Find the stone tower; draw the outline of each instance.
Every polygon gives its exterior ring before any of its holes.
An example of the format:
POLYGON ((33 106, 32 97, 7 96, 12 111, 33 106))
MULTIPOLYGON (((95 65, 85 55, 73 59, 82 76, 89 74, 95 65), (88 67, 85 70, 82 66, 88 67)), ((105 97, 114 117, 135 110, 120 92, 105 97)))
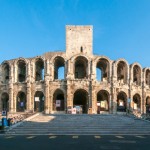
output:
POLYGON ((81 53, 91 56, 89 55, 93 54, 92 52, 93 48, 92 50, 93 45, 92 47, 93 37, 93 26, 72 26, 68 25, 67 27, 66 25, 66 52, 67 56, 70 56, 68 57, 81 53))

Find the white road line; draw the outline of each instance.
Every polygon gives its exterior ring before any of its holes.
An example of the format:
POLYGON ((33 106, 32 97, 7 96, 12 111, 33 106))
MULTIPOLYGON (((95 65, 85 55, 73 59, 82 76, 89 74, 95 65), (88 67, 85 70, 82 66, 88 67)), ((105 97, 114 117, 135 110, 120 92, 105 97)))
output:
POLYGON ((32 139, 36 137, 34 136, 30 136, 26 137, 28 139, 32 139))
POLYGON ((54 139, 58 136, 50 136, 49 139, 54 139))
POLYGON ((137 142, 135 141, 123 140, 110 140, 111 143, 126 143, 133 144, 137 142))
POLYGON ((123 139, 125 137, 121 136, 115 136, 118 138, 123 139))
POLYGON ((134 136, 140 138, 146 138, 143 136, 134 136))
POLYGON ((100 139, 102 137, 100 136, 93 136, 97 139, 100 139))
POLYGON ((5 139, 10 139, 15 137, 13 136, 9 136, 5 137, 5 139))
POLYGON ((76 139, 80 138, 77 136, 72 136, 72 138, 76 139))

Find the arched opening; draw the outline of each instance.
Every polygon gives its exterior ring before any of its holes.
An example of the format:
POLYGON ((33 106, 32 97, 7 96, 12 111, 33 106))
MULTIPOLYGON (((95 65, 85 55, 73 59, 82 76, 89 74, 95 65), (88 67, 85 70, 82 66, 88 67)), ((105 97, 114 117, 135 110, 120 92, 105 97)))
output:
POLYGON ((74 71, 75 77, 76 79, 80 79, 87 78, 88 74, 87 72, 88 68, 88 62, 86 58, 81 56, 80 56, 76 58, 75 63, 75 67, 74 71))
POLYGON ((88 111, 88 103, 89 99, 88 101, 88 95, 87 91, 83 90, 84 89, 81 89, 77 90, 74 94, 73 102, 73 106, 81 106, 82 108, 83 113, 87 113, 88 111))
POLYGON ((146 97, 146 114, 150 114, 150 97, 148 97, 150 96, 146 97))
POLYGON ((24 60, 19 60, 18 63, 18 82, 24 82, 26 79, 26 64, 24 60))
POLYGON ((107 81, 109 80, 109 64, 108 60, 107 60, 103 58, 99 60, 96 67, 96 77, 98 81, 104 81, 102 82, 107 81))
POLYGON ((133 81, 135 84, 140 86, 141 84, 141 70, 139 66, 137 65, 136 64, 133 68, 133 81))
POLYGON ((102 90, 98 92, 97 95, 97 111, 98 115, 101 111, 109 111, 109 93, 107 91, 103 90, 102 90))
POLYGON ((127 83, 127 77, 128 73, 127 68, 127 64, 125 62, 121 61, 120 61, 117 66, 117 80, 121 83, 127 83))
POLYGON ((136 110, 140 111, 141 109, 141 98, 139 94, 135 94, 133 97, 133 109, 136 110))
POLYGON ((43 92, 39 91, 36 91, 35 95, 34 96, 34 111, 36 112, 40 112, 44 111, 44 102, 45 100, 43 92))
POLYGON ((150 70, 148 69, 146 70, 145 79, 147 81, 145 81, 148 86, 150 86, 150 70))
POLYGON ((10 68, 8 64, 9 63, 4 63, 3 65, 3 69, 2 74, 3 72, 3 78, 1 79, 3 79, 2 83, 7 84, 9 82, 9 78, 10 68))
POLYGON ((35 67, 35 81, 37 81, 44 80, 44 63, 42 59, 40 58, 36 60, 35 67))
POLYGON ((55 58, 54 67, 54 79, 59 79, 60 80, 65 78, 65 62, 63 58, 61 57, 57 57, 55 58))
POLYGON ((2 106, 2 110, 10 111, 9 110, 9 97, 8 93, 3 93, 1 96, 2 106))
POLYGON ((117 111, 122 112, 126 112, 127 104, 127 96, 125 92, 119 92, 117 96, 117 111))
POLYGON ((16 106, 17 104, 16 109, 17 107, 17 112, 24 112, 26 109, 26 94, 25 93, 21 91, 21 92, 18 93, 17 97, 17 101, 16 106))
POLYGON ((65 109, 65 103, 64 94, 62 90, 58 89, 54 92, 53 97, 53 111, 64 111, 65 109))

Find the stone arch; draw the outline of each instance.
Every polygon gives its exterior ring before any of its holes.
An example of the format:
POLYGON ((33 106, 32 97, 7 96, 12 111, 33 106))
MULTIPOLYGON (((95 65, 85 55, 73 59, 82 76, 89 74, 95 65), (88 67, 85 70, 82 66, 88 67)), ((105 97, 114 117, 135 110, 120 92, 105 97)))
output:
POLYGON ((120 58, 122 59, 120 59, 115 62, 117 69, 117 80, 126 84, 128 83, 128 78, 129 70, 129 66, 128 62, 124 59, 120 58))
POLYGON ((34 111, 37 112, 43 112, 44 110, 45 97, 43 92, 41 91, 36 91, 34 95, 34 111))
POLYGON ((81 106, 82 108, 83 113, 87 113, 88 111, 89 99, 88 92, 84 89, 78 89, 74 92, 73 97, 73 106, 81 106))
POLYGON ((41 57, 37 57, 35 60, 35 81, 37 81, 44 80, 45 66, 44 59, 41 57))
POLYGON ((64 111, 65 109, 65 95, 63 91, 63 90, 58 88, 58 89, 55 90, 53 94, 53 111, 64 111))
POLYGON ((61 56, 56 56, 53 61, 54 65, 54 79, 65 79, 65 59, 61 56))
POLYGON ((26 77, 27 73, 26 74, 27 70, 27 61, 24 61, 26 60, 21 58, 19 59, 18 59, 16 63, 17 63, 17 81, 20 82, 25 82, 26 81, 26 77))
POLYGON ((88 59, 86 57, 82 56, 80 56, 76 57, 76 59, 74 61, 74 76, 77 80, 78 79, 88 78, 88 59))
POLYGON ((101 91, 97 92, 97 111, 98 115, 101 111, 109 111, 109 103, 110 95, 108 91, 104 90, 99 90, 101 91))
POLYGON ((133 83, 134 83, 139 86, 141 85, 142 72, 142 68, 140 64, 139 63, 135 63, 131 65, 131 77, 130 78, 132 79, 133 83))
POLYGON ((140 112, 141 108, 141 96, 137 93, 133 95, 133 109, 135 110, 139 110, 140 112))
POLYGON ((126 112, 127 106, 127 95, 124 91, 120 91, 117 95, 117 111, 122 112, 126 112))
POLYGON ((143 71, 144 76, 144 80, 145 84, 149 86, 150 88, 150 68, 144 68, 143 71))
MULTIPOLYGON (((96 76, 97 80, 100 79, 100 81, 109 81, 110 73, 110 60, 108 58, 104 57, 99 57, 95 60, 96 64, 96 76), (100 77, 101 78, 98 77, 99 75, 100 77)), ((92 67, 94 67, 93 65, 92 67)))
POLYGON ((10 64, 8 61, 4 61, 1 65, 2 67, 2 83, 7 84, 9 82, 9 78, 11 69, 10 64))
POLYGON ((146 99, 146 105, 145 103, 146 107, 146 114, 150 114, 150 96, 147 96, 146 99))
POLYGON ((21 92, 18 92, 16 99, 16 111, 19 112, 24 112, 26 109, 26 103, 27 103, 26 99, 26 95, 23 91, 19 91, 21 92))
POLYGON ((1 98, 2 106, 2 110, 6 110, 9 111, 9 94, 5 92, 3 94, 2 92, 1 98))

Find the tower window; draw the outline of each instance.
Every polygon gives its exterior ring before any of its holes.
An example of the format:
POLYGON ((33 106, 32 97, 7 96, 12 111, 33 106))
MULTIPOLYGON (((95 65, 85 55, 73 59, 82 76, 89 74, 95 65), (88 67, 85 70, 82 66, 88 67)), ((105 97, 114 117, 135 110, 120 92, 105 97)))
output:
POLYGON ((80 51, 83 52, 83 47, 81 45, 80 51))

